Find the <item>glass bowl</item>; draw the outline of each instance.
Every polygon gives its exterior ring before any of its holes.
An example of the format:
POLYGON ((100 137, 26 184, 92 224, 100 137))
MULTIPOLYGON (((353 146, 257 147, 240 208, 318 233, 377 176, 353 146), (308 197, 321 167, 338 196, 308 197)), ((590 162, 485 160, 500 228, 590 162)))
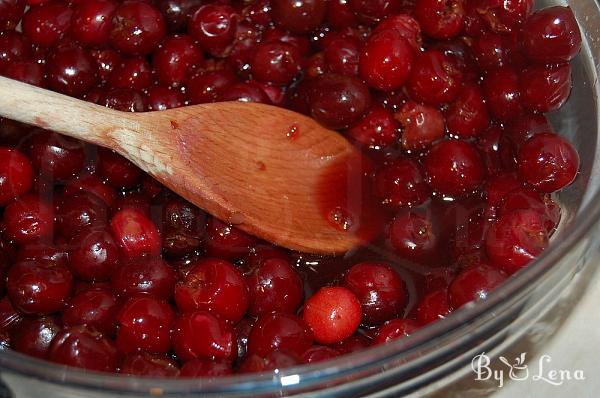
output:
MULTIPOLYGON (((452 389, 467 388, 478 391, 485 395, 495 388, 493 383, 467 383, 475 378, 470 365, 476 355, 484 352, 492 358, 524 344, 537 346, 557 329, 595 270, 600 238, 600 151, 598 140, 599 107, 598 70, 600 66, 600 8, 596 0, 579 0, 569 2, 580 24, 583 37, 581 53, 572 65, 574 87, 570 99, 560 111, 550 116, 557 131, 568 137, 578 150, 581 158, 580 175, 574 184, 560 194, 558 199, 563 209, 561 225, 553 237, 551 246, 533 264, 517 273, 482 301, 467 304, 443 320, 423 328, 409 337, 314 365, 297 367, 264 374, 183 380, 154 379, 94 373, 52 364, 10 351, 0 352, 0 377, 4 384, 0 389, 0 396, 33 397, 142 397, 157 396, 250 397, 311 396, 348 398, 362 396, 395 397, 412 393, 422 395, 444 390, 444 397, 449 395, 448 385, 452 382, 452 389)), ((541 7, 565 3, 546 1, 536 6, 541 7)))

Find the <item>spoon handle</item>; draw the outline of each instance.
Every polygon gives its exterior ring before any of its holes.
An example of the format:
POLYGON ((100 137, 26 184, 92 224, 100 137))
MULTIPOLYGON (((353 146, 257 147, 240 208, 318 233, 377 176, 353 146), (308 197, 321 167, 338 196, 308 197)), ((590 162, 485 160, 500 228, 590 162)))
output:
POLYGON ((19 121, 24 123, 51 130, 92 143, 107 146, 107 133, 117 128, 133 130, 138 130, 139 126, 132 114, 112 110, 102 106, 90 103, 4 77, 0 77, 0 116, 19 121))

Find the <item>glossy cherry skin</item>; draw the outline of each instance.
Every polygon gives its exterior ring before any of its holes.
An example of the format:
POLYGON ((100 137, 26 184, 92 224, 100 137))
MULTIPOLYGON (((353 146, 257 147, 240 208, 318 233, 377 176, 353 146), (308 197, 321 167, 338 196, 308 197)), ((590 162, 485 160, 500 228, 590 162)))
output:
POLYGON ((257 316, 276 311, 278 312, 295 313, 302 301, 303 297, 303 283, 301 278, 287 260, 278 258, 269 258, 256 266, 246 277, 247 286, 249 287, 249 306, 248 311, 250 315, 257 316))
POLYGON ((104 201, 94 194, 86 193, 82 192, 77 194, 64 197, 57 205, 56 216, 56 221, 55 223, 57 232, 62 236, 69 239, 88 228, 101 228, 107 225, 108 217, 108 209, 104 201))
POLYGON ((415 16, 419 23, 424 33, 430 37, 441 40, 451 38, 457 36, 462 30, 465 12, 462 0, 453 0, 449 1, 441 0, 417 0, 415 3, 415 16))
POLYGON ((102 333, 106 336, 113 336, 116 330, 117 323, 116 319, 120 306, 116 298, 108 288, 100 287, 91 287, 73 296, 62 314, 62 320, 65 326, 79 326, 84 325, 94 329, 102 333))
POLYGON ((125 54, 132 55, 141 55, 151 53, 163 38, 166 32, 166 25, 162 16, 156 8, 142 1, 130 1, 120 5, 113 14, 112 21, 112 25, 109 36, 109 40, 112 47, 125 54))
POLYGON ((485 171, 481 157, 476 148, 471 144, 464 141, 456 140, 446 140, 435 145, 428 153, 424 161, 424 166, 428 176, 431 187, 437 192, 443 195, 453 197, 460 196, 473 191, 482 183, 485 176, 485 171))
POLYGON ((192 14, 203 2, 202 0, 163 0, 158 2, 158 6, 165 19, 169 31, 174 32, 182 32, 186 29, 189 19, 192 14))
POLYGON ((492 226, 488 232, 486 242, 486 251, 492 262, 509 274, 512 274, 532 261, 548 246, 548 233, 545 226, 544 219, 537 211, 526 209, 518 209, 500 216, 492 226))
POLYGON ((512 67, 503 67, 490 72, 484 78, 482 85, 489 109, 492 115, 501 120, 506 121, 510 120, 522 113, 523 109, 518 75, 512 67))
POLYGON ((571 91, 572 84, 571 79, 571 68, 569 64, 553 66, 529 66, 520 73, 520 87, 522 102, 524 106, 532 111, 543 112, 550 112, 559 109, 567 100, 571 91))
POLYGON ((345 128, 360 120, 368 109, 371 101, 370 94, 367 86, 358 79, 354 77, 340 75, 328 73, 315 78, 313 84, 314 89, 310 92, 310 112, 313 118, 328 128, 337 129, 345 128))
POLYGON ((29 314, 44 315, 53 313, 64 308, 71 294, 73 286, 73 277, 67 267, 55 264, 42 264, 31 261, 23 261, 13 266, 9 269, 7 281, 7 292, 15 308, 24 313, 29 314))
POLYGON ((213 217, 209 217, 206 230, 207 234, 207 240, 205 246, 207 255, 216 257, 231 261, 242 257, 247 254, 255 242, 255 238, 247 234, 239 229, 224 223, 213 217))
POLYGON ((183 312, 189 312, 197 310, 205 310, 214 312, 223 318, 234 323, 242 319, 249 306, 249 296, 248 287, 240 271, 227 261, 213 258, 207 258, 201 260, 192 267, 182 282, 178 283, 175 289, 175 299, 178 309, 183 312))
POLYGON ((364 262, 353 266, 344 277, 343 282, 343 286, 353 292, 360 302, 362 309, 362 323, 369 325, 374 325, 382 323, 387 320, 399 316, 406 304, 407 294, 404 283, 396 271, 387 264, 364 262))
POLYGON ((146 293, 163 300, 169 300, 172 296, 176 281, 176 275, 173 268, 160 258, 147 258, 143 257, 119 264, 111 278, 111 286, 114 293, 123 298, 130 297, 138 293, 146 293))
POLYGON ((65 184, 63 193, 65 196, 72 195, 83 191, 91 193, 99 197, 109 206, 111 206, 117 195, 114 189, 110 186, 106 184, 95 175, 91 174, 83 174, 65 184))
POLYGON ((0 34, 0 73, 4 73, 4 70, 13 65, 13 63, 27 59, 32 56, 32 47, 30 42, 22 33, 14 31, 5 31, 0 34))
POLYGON ((264 314, 258 318, 251 331, 248 340, 247 355, 255 354, 264 358, 273 351, 282 351, 289 352, 300 355, 313 345, 313 333, 306 323, 298 316, 291 314, 274 312, 264 314))
POLYGON ((29 148, 31 160, 36 170, 43 175, 49 178, 60 180, 64 180, 72 177, 82 170, 85 160, 84 146, 82 142, 59 134, 45 131, 41 131, 32 137, 29 148))
POLYGON ((302 315, 304 320, 313 331, 315 341, 321 344, 331 344, 339 342, 352 335, 357 329, 362 319, 362 311, 360 302, 357 298, 349 289, 342 287, 323 287, 312 296, 306 300, 302 315))
POLYGON ((365 148, 380 149, 391 146, 396 143, 399 137, 399 127, 392 113, 383 107, 375 106, 369 110, 359 122, 355 124, 348 130, 348 134, 353 140, 357 142, 365 148))
POLYGON ((429 147, 433 143, 443 137, 445 132, 444 123, 444 116, 437 107, 421 104, 414 101, 407 101, 395 115, 402 128, 401 142, 404 150, 411 151, 417 151, 429 147))
POLYGON ((99 152, 98 167, 98 174, 102 177, 111 185, 116 188, 131 188, 138 184, 142 174, 140 169, 128 160, 114 152, 106 149, 101 149, 99 152))
POLYGON ((388 16, 400 13, 402 7, 402 2, 395 0, 348 0, 351 9, 359 19, 361 21, 370 24, 374 24, 384 19, 388 16))
POLYGON ((230 325, 209 312, 205 311, 198 311, 180 315, 175 322, 173 334, 173 347, 176 354, 182 361, 186 361, 200 358, 233 361, 237 355, 237 346, 235 336, 230 325))
POLYGON ((454 102, 450 104, 445 113, 447 129, 450 133, 460 138, 467 138, 480 135, 490 125, 490 118, 483 93, 478 85, 465 85, 454 102))
POLYGON ((157 354, 152 354, 142 351, 125 355, 119 369, 121 374, 139 376, 159 378, 176 377, 179 375, 180 371, 178 364, 171 358, 165 355, 157 354))
POLYGON ((342 36, 343 35, 331 37, 330 35, 326 37, 327 41, 325 45, 324 54, 324 60, 329 71, 341 74, 355 76, 359 74, 359 57, 360 47, 356 40, 342 36))
POLYGON ((29 192, 33 185, 34 174, 33 167, 30 160, 20 151, 6 147, 0 147, 0 206, 5 206, 17 198, 29 192))
POLYGON ((112 89, 106 92, 100 99, 99 104, 113 109, 125 112, 142 112, 146 110, 146 105, 143 96, 138 92, 134 90, 125 88, 119 89, 112 89))
POLYGON ((230 363, 224 360, 214 360, 201 358, 197 358, 186 362, 181 368, 180 377, 185 378, 210 377, 219 376, 227 376, 233 374, 233 369, 230 363))
POLYGON ((24 33, 33 43, 42 47, 50 47, 58 43, 68 31, 71 24, 73 10, 64 3, 60 1, 53 1, 38 7, 31 7, 24 16, 22 22, 22 29, 24 33))
POLYGON ((517 161, 519 174, 523 179, 540 191, 550 193, 561 189, 572 183, 576 176, 578 171, 580 162, 578 153, 569 142, 557 134, 549 133, 539 133, 524 143, 519 152, 517 161))
POLYGON ((110 227, 114 238, 124 255, 128 258, 137 258, 145 255, 154 256, 160 255, 161 247, 161 241, 159 232, 154 224, 147 216, 137 209, 126 208, 115 213, 110 221, 110 227))
POLYGON ((9 333, 12 330, 19 325, 19 323, 23 320, 23 316, 15 309, 10 300, 6 295, 4 298, 0 300, 0 333, 5 334, 9 333))
POLYGON ((288 85, 302 69, 303 59, 302 55, 298 49, 290 44, 279 42, 273 43, 263 43, 256 46, 252 59, 250 64, 254 78, 263 82, 279 85, 288 85))
POLYGON ((218 99, 229 86, 231 86, 237 82, 237 77, 230 71, 226 69, 221 71, 206 71, 196 75, 188 80, 186 93, 191 103, 196 104, 214 102, 218 99))
POLYGON ((386 30, 394 30, 407 40, 415 52, 421 51, 422 45, 421 27, 415 18, 407 14, 398 14, 389 16, 374 27, 373 34, 386 30))
POLYGON ((307 33, 318 27, 323 21, 325 17, 327 9, 327 2, 323 0, 302 0, 298 1, 290 0, 271 0, 271 15, 275 23, 284 29, 296 33, 307 33))
POLYGON ((32 85, 44 88, 46 87, 46 83, 44 67, 32 60, 14 61, 12 64, 3 71, 3 76, 26 83, 32 85))
POLYGON ((417 321, 422 325, 426 325, 444 318, 452 312, 449 302, 448 295, 448 288, 442 288, 430 292, 423 297, 421 299, 417 305, 416 314, 417 321))
POLYGON ((410 95, 414 100, 431 105, 438 105, 451 102, 457 97, 461 88, 463 78, 461 72, 453 62, 448 57, 438 50, 428 50, 418 54, 415 58, 410 76, 407 83, 407 88, 410 95))
POLYGON ((359 68, 360 77, 366 81, 369 86, 380 90, 389 91, 397 89, 403 86, 408 79, 413 67, 413 49, 410 43, 403 34, 395 30, 385 30, 372 35, 365 44, 360 55, 359 68))
POLYGON ((162 84, 172 87, 179 87, 184 81, 203 61, 203 56, 201 50, 190 36, 186 35, 176 35, 165 38, 153 55, 152 64, 159 80, 162 84))
POLYGON ((200 45, 204 50, 215 56, 222 55, 225 49, 232 43, 235 38, 238 17, 234 9, 230 6, 226 4, 219 4, 215 3, 203 5, 195 11, 189 20, 188 27, 188 32, 200 45))
POLYGON ((109 232, 104 229, 93 229, 89 230, 85 230, 72 238, 69 253, 69 267, 75 276, 80 279, 88 281, 105 281, 109 280, 118 262, 120 256, 118 247, 115 241, 109 232))
POLYGON ((436 260, 437 251, 439 244, 439 233, 437 225, 434 224, 434 220, 431 214, 418 210, 400 212, 393 220, 388 227, 387 236, 389 242, 396 253, 404 258, 414 262, 428 264, 436 260))
POLYGON ((521 36, 523 49, 527 57, 532 61, 544 64, 568 62, 576 56, 580 49, 581 45, 581 34, 576 20, 570 7, 555 6, 536 11, 525 22, 521 36))
POLYGON ((150 295, 145 294, 141 294, 130 298, 125 302, 121 308, 117 317, 118 325, 118 329, 116 339, 116 344, 119 351, 123 353, 133 353, 139 349, 144 350, 150 353, 167 353, 171 347, 171 332, 175 318, 174 312, 169 304, 150 295))
POLYGON ((430 197, 431 191, 425 177, 424 171, 420 164, 410 159, 399 159, 384 166, 378 170, 375 176, 373 185, 375 190, 375 194, 381 199, 383 204, 395 207, 409 207, 416 206, 424 202, 430 197))
POLYGON ((105 338, 97 331, 80 326, 76 327, 66 328, 59 332, 53 340, 48 352, 48 359, 53 362, 79 368, 104 372, 115 372, 118 364, 118 356, 117 349, 111 341, 105 338))
POLYGON ((81 44, 92 47, 103 47, 108 44, 111 27, 112 16, 118 5, 116 1, 110 0, 92 0, 90 1, 79 1, 76 5, 72 16, 71 35, 77 39, 81 44))
MULTIPOLYGON (((138 91, 142 91, 148 89, 152 84, 154 80, 152 68, 145 58, 140 56, 132 57, 122 58, 120 62, 115 65, 113 70, 108 79, 108 84, 110 88, 125 89, 130 89, 138 91)), ((103 153, 108 151, 102 151, 103 153)))
POLYGON ((456 309, 469 302, 475 300, 481 300, 486 299, 489 293, 506 279, 506 275, 503 271, 485 264, 475 264, 461 271, 454 279, 450 285, 449 290, 449 299, 452 307, 456 309))
POLYGON ((403 337, 409 336, 417 331, 419 327, 418 323, 413 320, 407 319, 392 319, 383 324, 379 329, 373 343, 375 345, 387 343, 403 337))
POLYGON ((3 218, 5 227, 4 234, 7 238, 13 240, 19 244, 24 244, 36 241, 50 238, 53 234, 53 222, 54 216, 53 211, 50 205, 38 197, 31 194, 27 194, 7 206, 4 211, 3 218))
POLYGON ((10 334, 11 349, 25 354, 39 358, 46 359, 48 350, 54 337, 59 333, 62 328, 60 321, 56 316, 44 316, 42 317, 25 317, 17 326, 13 328, 10 334))
POLYGON ((15 28, 18 24, 22 17, 25 11, 26 4, 24 0, 4 0, 0 2, 0 30, 11 30, 15 28))
POLYGON ((206 225, 207 215, 197 207, 180 198, 175 198, 165 203, 163 210, 163 224, 162 228, 163 240, 163 251, 168 255, 177 257, 189 254, 199 249, 206 237, 206 225))
POLYGON ((527 209, 535 211, 542 217, 546 231, 550 234, 554 231, 558 224, 561 214, 560 207, 547 195, 541 193, 529 187, 519 187, 506 194, 502 199, 497 209, 497 216, 501 216, 514 210, 523 209, 527 209))

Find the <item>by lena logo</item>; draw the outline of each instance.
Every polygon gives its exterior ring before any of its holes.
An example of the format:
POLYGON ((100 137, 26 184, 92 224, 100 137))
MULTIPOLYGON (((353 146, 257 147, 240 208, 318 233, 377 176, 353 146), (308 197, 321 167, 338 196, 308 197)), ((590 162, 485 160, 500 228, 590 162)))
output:
POLYGON ((552 360, 549 355, 542 355, 539 359, 537 372, 530 373, 528 366, 525 362, 526 358, 526 353, 521 353, 512 363, 501 355, 498 359, 504 366, 496 368, 492 368, 490 359, 484 352, 475 356, 471 363, 471 367, 476 376, 475 380, 481 381, 486 380, 495 380, 500 388, 504 386, 506 380, 522 381, 527 380, 531 380, 535 382, 544 382, 555 386, 559 386, 570 380, 581 381, 585 380, 585 378, 583 370, 576 370, 554 369, 550 364, 552 360))

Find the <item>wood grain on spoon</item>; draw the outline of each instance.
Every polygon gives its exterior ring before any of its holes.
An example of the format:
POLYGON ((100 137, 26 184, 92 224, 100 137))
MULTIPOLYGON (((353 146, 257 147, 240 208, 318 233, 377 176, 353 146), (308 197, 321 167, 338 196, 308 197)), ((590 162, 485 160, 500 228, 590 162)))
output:
POLYGON ((364 192, 363 168, 367 165, 360 152, 338 133, 326 129, 308 117, 280 108, 259 104, 232 102, 196 105, 159 112, 139 113, 124 113, 0 77, 0 115, 61 133, 117 151, 175 192, 218 218, 231 223, 247 232, 287 248, 317 253, 340 253, 351 249, 372 237, 380 220, 364 192))

